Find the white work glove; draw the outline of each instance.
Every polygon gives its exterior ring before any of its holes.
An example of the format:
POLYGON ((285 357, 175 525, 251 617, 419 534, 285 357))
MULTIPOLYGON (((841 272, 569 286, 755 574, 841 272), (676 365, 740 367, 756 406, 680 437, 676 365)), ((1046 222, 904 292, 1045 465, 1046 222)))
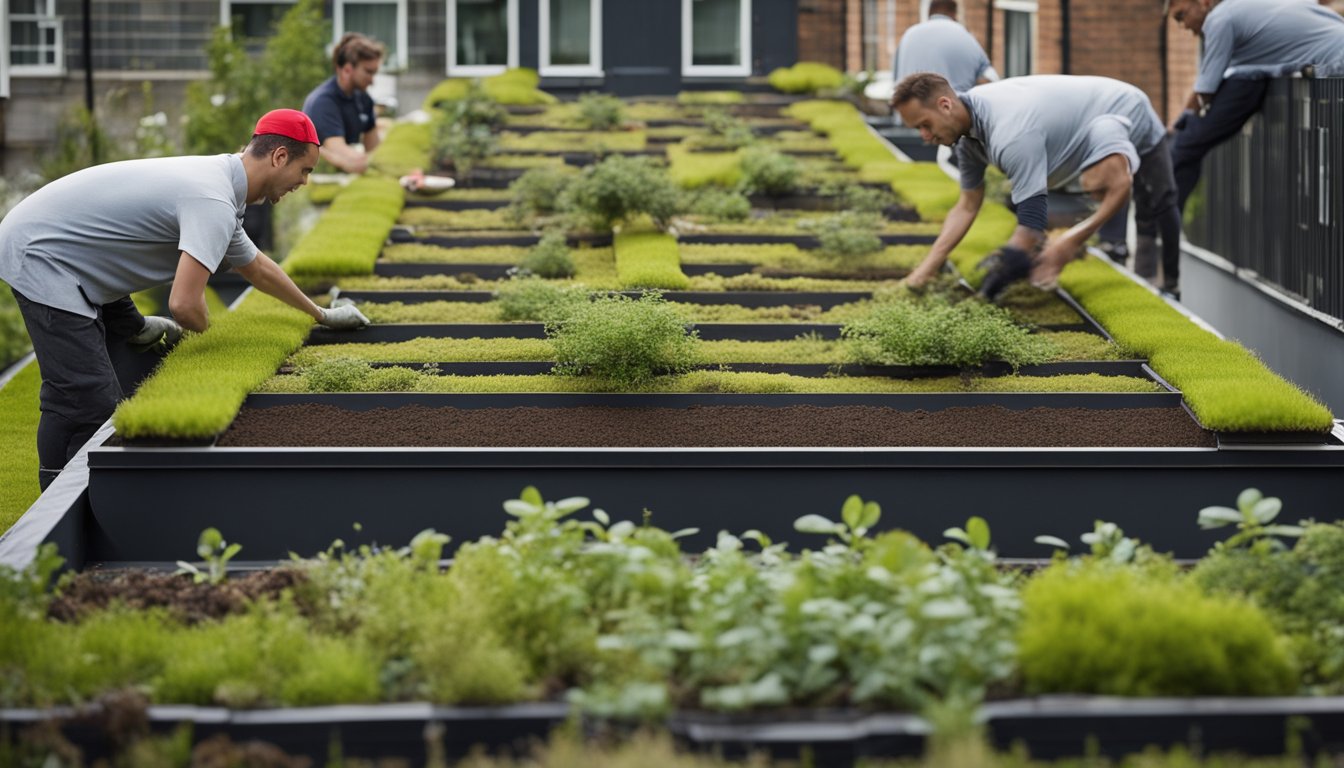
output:
POLYGON ((353 330, 363 328, 371 323, 353 304, 339 306, 329 309, 319 308, 322 314, 318 322, 325 327, 336 330, 353 330))
POLYGON ((179 324, 170 318, 158 316, 146 316, 144 325, 141 330, 127 340, 128 345, 141 350, 147 350, 162 340, 168 346, 175 344, 182 336, 183 330, 179 324))

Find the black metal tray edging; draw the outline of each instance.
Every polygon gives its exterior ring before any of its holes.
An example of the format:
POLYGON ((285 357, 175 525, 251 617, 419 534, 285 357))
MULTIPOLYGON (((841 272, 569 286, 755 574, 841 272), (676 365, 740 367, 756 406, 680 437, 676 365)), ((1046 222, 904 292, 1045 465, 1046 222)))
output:
POLYGON ((420 277, 442 275, 456 275, 471 274, 480 279, 489 280, 504 279, 510 276, 511 271, 517 269, 517 265, 504 263, 404 263, 380 261, 375 263, 373 275, 385 277, 420 277))
POLYGON ((510 202, 508 198, 489 200, 419 198, 408 196, 405 202, 405 208, 428 208, 451 211, 482 210, 497 210, 508 206, 510 202))

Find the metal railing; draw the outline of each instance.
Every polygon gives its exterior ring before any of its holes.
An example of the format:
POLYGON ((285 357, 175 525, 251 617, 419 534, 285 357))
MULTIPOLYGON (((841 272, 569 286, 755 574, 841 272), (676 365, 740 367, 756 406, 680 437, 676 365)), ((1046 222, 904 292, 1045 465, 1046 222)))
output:
POLYGON ((1204 160, 1201 202, 1192 197, 1190 204, 1194 214, 1186 229, 1186 238, 1300 300, 1309 307, 1334 318, 1344 318, 1344 78, 1276 79, 1270 84, 1261 112, 1248 121, 1240 134, 1216 148, 1204 160))

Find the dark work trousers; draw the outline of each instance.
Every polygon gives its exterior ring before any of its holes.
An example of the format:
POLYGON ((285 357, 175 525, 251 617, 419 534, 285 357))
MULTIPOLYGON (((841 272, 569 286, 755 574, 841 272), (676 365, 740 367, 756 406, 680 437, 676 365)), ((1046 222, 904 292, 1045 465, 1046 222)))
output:
MULTIPOLYGON (((1164 288, 1175 291, 1179 275, 1181 218, 1172 163, 1171 138, 1165 137, 1158 145, 1140 157, 1140 167, 1133 178, 1133 203, 1135 211, 1136 229, 1140 244, 1160 237, 1164 288)), ((1139 256, 1136 251, 1136 272, 1139 256)))
POLYGON ((95 318, 90 318, 29 300, 26 296, 13 289, 29 334, 42 378, 37 446, 44 487, 111 415, 124 394, 109 356, 109 345, 121 343, 144 327, 144 319, 129 297, 99 307, 95 318))
POLYGON ((1211 105, 1203 117, 1196 114, 1187 114, 1177 123, 1171 150, 1173 171, 1177 182, 1179 211, 1184 211, 1187 200, 1197 184, 1201 175, 1203 158, 1212 149, 1237 133, 1251 116, 1261 108, 1269 83, 1267 79, 1231 78, 1223 81, 1215 94, 1211 105))
POLYGON ((1112 217, 1103 223, 1097 234, 1099 241, 1117 244, 1126 244, 1128 233, 1128 220, 1130 205, 1129 201, 1112 217))

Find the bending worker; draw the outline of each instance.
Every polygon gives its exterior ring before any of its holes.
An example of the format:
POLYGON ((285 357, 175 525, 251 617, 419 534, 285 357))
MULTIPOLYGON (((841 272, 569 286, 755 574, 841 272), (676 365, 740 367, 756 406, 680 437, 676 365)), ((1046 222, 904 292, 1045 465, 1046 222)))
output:
POLYGON ((335 46, 332 56, 335 74, 312 91, 304 100, 303 111, 312 119, 318 134, 322 158, 339 169, 348 173, 362 173, 368 168, 368 156, 379 144, 373 99, 366 93, 378 71, 386 50, 381 44, 359 33, 346 33, 335 46))
POLYGON ((997 81, 1001 78, 991 64, 984 50, 972 34, 956 20, 958 6, 956 0, 932 0, 928 6, 929 17, 927 21, 909 27, 900 39, 895 59, 895 77, 897 84, 914 73, 931 72, 943 75, 957 92, 965 91, 980 83, 997 81))
POLYGON ((1087 239, 1134 196, 1141 251, 1146 241, 1155 252, 1154 236, 1161 234, 1166 289, 1175 292, 1179 253, 1180 226, 1165 130, 1145 94, 1133 85, 1106 78, 1051 75, 1011 78, 957 93, 943 76, 926 72, 908 77, 898 85, 891 101, 907 125, 920 131, 923 140, 956 147, 962 190, 929 254, 904 282, 918 287, 934 276, 973 224, 985 197, 984 169, 990 162, 1004 171, 1011 183, 1018 224, 1009 242, 993 254, 990 271, 982 286, 982 293, 993 300, 1010 282, 1030 276, 1036 286, 1051 287, 1067 262, 1080 254, 1087 239), (1046 244, 1047 191, 1063 187, 1076 179, 1100 202, 1093 214, 1046 244))
POLYGON ((1171 18, 1204 40, 1203 53, 1193 92, 1187 101, 1186 110, 1174 126, 1173 167, 1178 186, 1178 204, 1181 210, 1200 179, 1202 158, 1214 147, 1238 133, 1245 122, 1260 109, 1270 78, 1311 68, 1317 77, 1344 75, 1344 16, 1311 0, 1171 0, 1168 10, 1171 18))
POLYGON ((185 329, 204 332, 210 321, 205 300, 206 280, 223 266, 232 267, 254 286, 334 329, 355 329, 369 322, 354 306, 325 310, 315 305, 269 257, 258 251, 241 227, 245 204, 267 200, 273 203, 306 182, 318 159, 317 135, 309 118, 295 110, 276 110, 263 115, 242 154, 132 160, 95 166, 54 181, 22 200, 0 223, 0 277, 11 286, 25 321, 41 373, 40 418, 37 437, 41 485, 44 490, 63 466, 112 414, 123 395, 109 357, 109 344, 125 341, 139 345, 175 340, 185 329), (140 316, 128 294, 172 282, 168 306, 174 318, 140 316))

